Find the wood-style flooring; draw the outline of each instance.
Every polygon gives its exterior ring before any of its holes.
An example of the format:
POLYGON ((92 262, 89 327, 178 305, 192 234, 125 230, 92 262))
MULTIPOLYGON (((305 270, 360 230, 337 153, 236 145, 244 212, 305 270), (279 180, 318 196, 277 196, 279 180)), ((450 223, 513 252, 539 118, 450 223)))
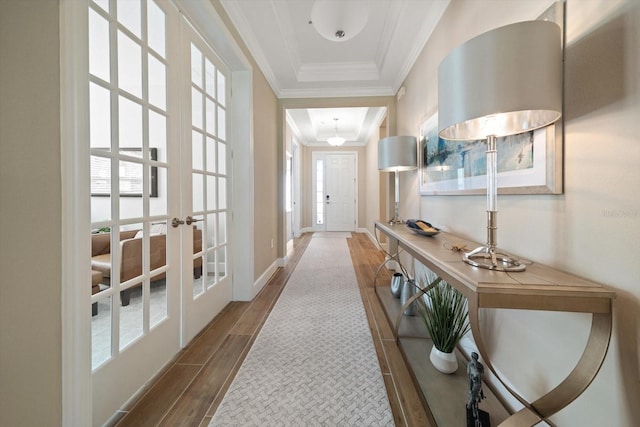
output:
MULTIPOLYGON (((294 252, 286 267, 278 269, 253 302, 232 302, 205 328, 145 390, 136 401, 119 411, 109 422, 108 426, 208 426, 209 422, 291 274, 309 243, 312 234, 305 234, 294 242, 294 252)), ((383 255, 365 234, 353 233, 352 238, 347 239, 355 271, 395 420, 396 426, 431 426, 432 418, 425 408, 400 351, 396 344, 390 325, 373 287, 373 279, 376 269, 383 259, 383 255)), ((379 280, 390 280, 389 274, 385 271, 379 276, 379 280)))

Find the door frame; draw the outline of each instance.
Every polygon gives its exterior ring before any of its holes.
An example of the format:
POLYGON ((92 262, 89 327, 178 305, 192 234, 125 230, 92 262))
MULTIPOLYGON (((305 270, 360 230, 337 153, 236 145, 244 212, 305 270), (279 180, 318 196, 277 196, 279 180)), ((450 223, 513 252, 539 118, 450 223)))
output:
POLYGON ((293 159, 292 170, 292 185, 293 189, 292 202, 292 221, 293 237, 298 239, 301 235, 301 208, 300 201, 301 197, 300 193, 301 183, 301 177, 300 146, 297 140, 294 138, 292 142, 293 159))
MULTIPOLYGON (((396 135, 396 99, 395 95, 384 96, 337 97, 331 98, 282 98, 278 100, 277 121, 278 125, 277 129, 278 149, 277 153, 279 174, 277 183, 279 191, 278 196, 279 206, 284 206, 283 195, 285 186, 284 181, 284 158, 286 149, 287 109, 314 108, 367 107, 385 107, 386 127, 384 136, 396 135)), ((278 215, 278 236, 277 255, 279 259, 285 259, 286 255, 285 227, 286 227, 284 215, 278 215)), ((308 175, 305 164, 302 169, 305 174, 305 186, 308 175)), ((308 222, 308 218, 304 224, 311 226, 308 222)), ((303 212, 308 212, 305 205, 303 212)), ((304 157, 308 156, 305 151, 304 157)))
MULTIPOLYGON (((325 161, 325 169, 326 167, 326 155, 353 155, 355 160, 354 165, 355 188, 354 189, 354 218, 355 224, 354 229, 357 230, 358 220, 358 214, 359 196, 358 187, 359 183, 358 174, 358 152, 346 150, 332 151, 317 150, 312 151, 310 168, 311 172, 311 197, 309 198, 311 201, 311 216, 312 220, 311 229, 319 232, 326 231, 326 210, 322 226, 315 225, 316 209, 315 199, 316 179, 316 162, 319 158, 323 158, 325 161)), ((326 176, 325 174, 324 195, 326 195, 326 176)))
MULTIPOLYGON (((61 166, 61 209, 62 213, 61 234, 62 263, 61 268, 61 341, 62 425, 82 427, 92 424, 92 397, 90 287, 90 265, 89 261, 90 241, 87 234, 90 227, 89 148, 86 143, 89 137, 88 7, 88 0, 60 0, 60 88, 61 166)), ((211 3, 185 0, 172 0, 174 4, 230 67, 233 98, 229 136, 234 142, 232 168, 232 217, 233 259, 237 260, 233 267, 233 300, 250 300, 253 296, 254 271, 252 230, 244 224, 252 224, 254 215, 253 188, 252 66, 211 3)))

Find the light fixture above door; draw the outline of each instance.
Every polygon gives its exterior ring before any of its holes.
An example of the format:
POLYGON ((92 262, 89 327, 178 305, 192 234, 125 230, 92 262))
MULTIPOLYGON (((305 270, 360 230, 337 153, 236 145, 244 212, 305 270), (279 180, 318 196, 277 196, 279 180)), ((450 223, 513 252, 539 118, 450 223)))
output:
POLYGON ((327 140, 328 143, 333 146, 341 146, 346 141, 345 138, 338 136, 337 129, 337 124, 338 118, 334 118, 335 126, 335 133, 333 137, 329 137, 327 140))

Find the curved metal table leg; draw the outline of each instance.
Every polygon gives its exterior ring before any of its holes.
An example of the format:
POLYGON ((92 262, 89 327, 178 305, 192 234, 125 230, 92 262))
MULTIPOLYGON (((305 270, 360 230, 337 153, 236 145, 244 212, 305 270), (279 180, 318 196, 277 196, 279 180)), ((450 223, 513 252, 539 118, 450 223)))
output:
POLYGON ((378 267, 374 276, 373 286, 376 290, 377 279, 381 270, 387 263, 391 261, 395 261, 396 263, 400 264, 399 257, 399 246, 395 246, 398 248, 393 255, 386 251, 383 247, 378 238, 377 233, 377 227, 374 231, 377 244, 380 249, 384 254, 385 258, 381 264, 378 267))
POLYGON ((612 331, 612 311, 605 313, 592 313, 592 321, 590 333, 584 352, 571 373, 556 387, 532 403, 528 402, 505 383, 497 373, 490 360, 479 326, 478 306, 476 300, 469 299, 469 318, 474 339, 485 364, 502 384, 516 399, 522 403, 525 407, 508 418, 500 426, 509 427, 533 426, 542 421, 548 421, 547 418, 556 413, 568 405, 586 390, 597 374, 605 358, 608 349, 612 331))

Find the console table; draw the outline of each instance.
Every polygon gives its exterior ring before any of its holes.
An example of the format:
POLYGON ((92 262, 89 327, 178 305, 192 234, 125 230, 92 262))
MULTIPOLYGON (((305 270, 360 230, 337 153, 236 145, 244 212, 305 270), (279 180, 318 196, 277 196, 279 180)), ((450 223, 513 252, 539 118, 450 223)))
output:
POLYGON ((597 283, 535 263, 528 266, 525 272, 508 273, 477 268, 463 262, 461 253, 446 247, 452 243, 466 245, 467 251, 481 245, 445 232, 432 237, 421 236, 411 231, 403 224, 392 225, 378 221, 374 224, 376 230, 387 236, 389 259, 399 262, 399 256, 401 249, 434 272, 463 294, 468 299, 469 317, 473 337, 485 364, 508 391, 525 407, 508 417, 499 426, 532 426, 543 421, 572 402, 586 389, 597 374, 607 353, 612 330, 612 302, 616 294, 597 283), (529 402, 514 391, 500 376, 492 364, 480 328, 478 312, 480 308, 497 309, 515 309, 590 313, 592 317, 591 329, 585 350, 572 371, 558 386, 533 402, 529 402))

